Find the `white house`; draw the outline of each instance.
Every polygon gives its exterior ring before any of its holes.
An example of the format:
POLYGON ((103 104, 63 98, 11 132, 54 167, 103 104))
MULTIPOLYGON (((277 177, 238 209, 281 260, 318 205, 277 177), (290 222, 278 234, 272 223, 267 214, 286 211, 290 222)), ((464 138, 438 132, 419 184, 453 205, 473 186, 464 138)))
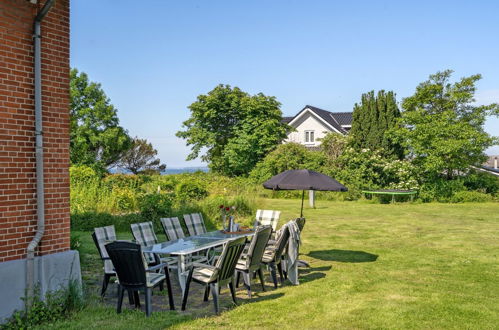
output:
POLYGON ((345 135, 350 130, 352 122, 352 112, 332 112, 308 105, 306 105, 295 117, 284 117, 283 121, 294 128, 295 128, 295 131, 290 132, 284 142, 293 142, 302 144, 308 147, 316 147, 320 145, 320 139, 330 132, 336 132, 345 135))

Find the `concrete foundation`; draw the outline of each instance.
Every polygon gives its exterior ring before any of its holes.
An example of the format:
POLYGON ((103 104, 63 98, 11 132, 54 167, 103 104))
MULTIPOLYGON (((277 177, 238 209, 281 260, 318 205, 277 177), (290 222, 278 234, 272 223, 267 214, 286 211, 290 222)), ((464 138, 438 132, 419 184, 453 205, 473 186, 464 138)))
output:
MULTIPOLYGON (((35 282, 38 285, 40 292, 43 296, 48 292, 59 290, 67 286, 70 278, 81 284, 81 275, 79 253, 73 250, 46 255, 35 258, 35 282)), ((9 261, 0 263, 0 324, 16 310, 20 310, 24 309, 24 302, 21 298, 25 297, 26 289, 26 259, 9 261)))

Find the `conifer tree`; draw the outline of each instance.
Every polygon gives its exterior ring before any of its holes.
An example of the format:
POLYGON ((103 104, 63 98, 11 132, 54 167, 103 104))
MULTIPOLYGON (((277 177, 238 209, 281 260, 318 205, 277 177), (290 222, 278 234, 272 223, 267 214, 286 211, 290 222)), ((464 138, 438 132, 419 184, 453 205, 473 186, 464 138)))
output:
POLYGON ((350 134, 352 137, 351 144, 354 148, 359 149, 367 148, 373 150, 382 150, 386 156, 395 156, 398 158, 403 158, 403 150, 399 144, 393 142, 386 133, 397 125, 397 120, 400 116, 400 112, 396 102, 395 94, 391 91, 387 92, 380 90, 375 97, 374 91, 363 94, 361 98, 361 103, 354 106, 352 127, 350 134))

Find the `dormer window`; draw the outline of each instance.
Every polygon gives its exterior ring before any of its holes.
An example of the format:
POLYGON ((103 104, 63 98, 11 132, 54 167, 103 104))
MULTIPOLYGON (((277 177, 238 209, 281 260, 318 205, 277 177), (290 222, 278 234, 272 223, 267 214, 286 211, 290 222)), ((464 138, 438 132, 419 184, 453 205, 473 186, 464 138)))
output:
POLYGON ((313 143, 315 142, 314 131, 305 131, 305 143, 313 143))

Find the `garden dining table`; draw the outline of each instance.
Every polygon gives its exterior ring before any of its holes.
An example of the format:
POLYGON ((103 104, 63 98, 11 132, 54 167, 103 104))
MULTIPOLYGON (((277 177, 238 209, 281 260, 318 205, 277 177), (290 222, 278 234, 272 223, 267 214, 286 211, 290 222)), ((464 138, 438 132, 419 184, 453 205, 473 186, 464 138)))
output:
POLYGON ((254 235, 254 230, 238 233, 225 233, 219 230, 197 235, 156 244, 142 248, 143 253, 150 253, 174 256, 177 256, 178 260, 178 279, 183 293, 185 285, 188 270, 186 269, 188 264, 186 261, 188 256, 194 253, 222 245, 227 242, 242 237, 248 237, 254 235))

